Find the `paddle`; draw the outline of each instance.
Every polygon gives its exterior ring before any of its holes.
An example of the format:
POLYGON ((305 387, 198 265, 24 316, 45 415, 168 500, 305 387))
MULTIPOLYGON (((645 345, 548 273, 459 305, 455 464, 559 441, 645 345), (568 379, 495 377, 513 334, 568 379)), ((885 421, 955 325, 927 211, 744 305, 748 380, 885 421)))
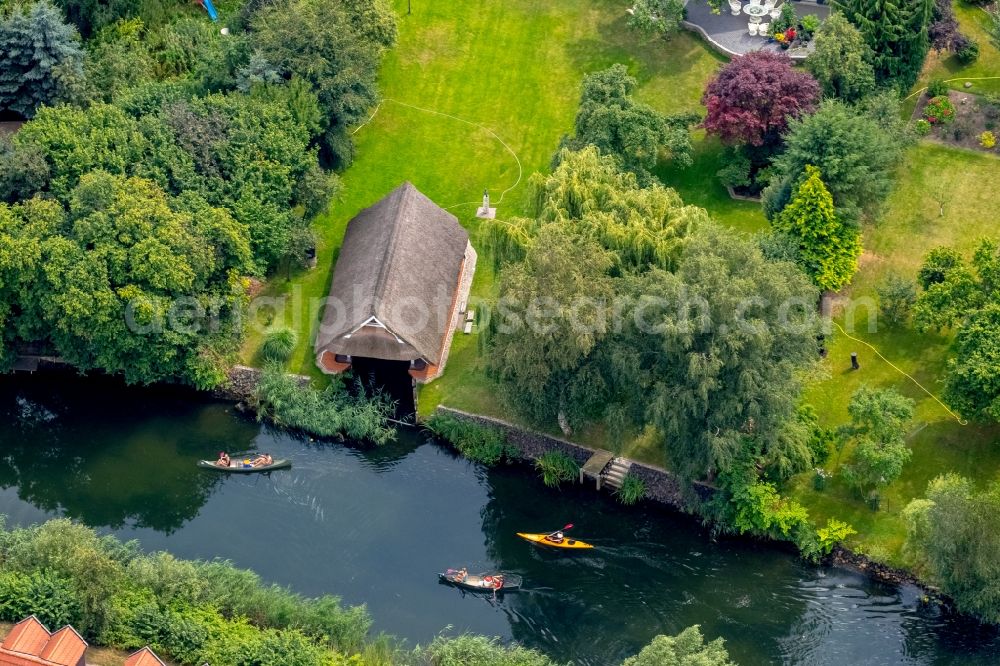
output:
POLYGON ((551 537, 559 532, 563 532, 573 528, 574 524, 571 523, 566 525, 562 528, 554 531, 548 534, 547 534, 545 538, 551 537))

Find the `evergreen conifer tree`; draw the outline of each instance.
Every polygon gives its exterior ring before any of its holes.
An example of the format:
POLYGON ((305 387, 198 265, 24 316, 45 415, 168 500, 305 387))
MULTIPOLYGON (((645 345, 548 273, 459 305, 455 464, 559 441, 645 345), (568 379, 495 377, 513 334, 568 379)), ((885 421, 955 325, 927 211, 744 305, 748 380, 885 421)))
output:
POLYGON ((81 86, 83 78, 83 54, 76 29, 64 21, 60 10, 47 0, 40 0, 28 7, 15 7, 8 16, 0 21, 0 111, 11 111, 27 118, 33 117, 37 107, 43 104, 53 104, 70 99, 81 86))
POLYGON ((837 290, 849 283, 857 267, 857 261, 861 251, 859 235, 856 228, 843 222, 836 216, 832 197, 822 180, 819 169, 810 165, 806 167, 806 178, 798 187, 791 200, 775 221, 775 228, 795 238, 799 244, 801 263, 815 284, 825 290, 837 290))
POLYGON ((874 53, 872 62, 878 82, 895 82, 902 88, 910 88, 920 71, 929 48, 928 27, 934 6, 934 0, 837 0, 836 4, 844 14, 860 31, 874 53))

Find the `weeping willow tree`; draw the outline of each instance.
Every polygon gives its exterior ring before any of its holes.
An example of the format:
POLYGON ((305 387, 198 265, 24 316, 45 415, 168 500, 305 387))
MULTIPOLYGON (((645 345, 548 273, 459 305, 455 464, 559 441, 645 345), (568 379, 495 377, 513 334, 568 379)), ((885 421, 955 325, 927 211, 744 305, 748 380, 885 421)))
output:
POLYGON ((589 146, 579 151, 563 150, 558 157, 559 165, 551 175, 533 174, 529 181, 532 217, 490 221, 486 226, 485 237, 497 269, 504 264, 522 261, 544 224, 559 224, 576 236, 593 241, 614 255, 615 272, 652 267, 674 270, 685 237, 699 224, 709 220, 705 209, 686 205, 675 191, 657 184, 649 187, 640 187, 634 174, 620 170, 613 157, 600 155, 596 148, 589 146))

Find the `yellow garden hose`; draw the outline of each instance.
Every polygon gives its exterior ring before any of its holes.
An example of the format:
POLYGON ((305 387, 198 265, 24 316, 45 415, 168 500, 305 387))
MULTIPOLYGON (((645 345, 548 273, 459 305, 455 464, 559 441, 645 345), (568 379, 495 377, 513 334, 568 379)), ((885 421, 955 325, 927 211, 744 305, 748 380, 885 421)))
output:
POLYGON ((963 419, 921 384, 913 377, 898 367, 881 354, 874 346, 860 339, 850 335, 835 321, 831 320, 844 336, 869 348, 880 358, 892 368, 910 380, 936 402, 961 425, 967 425, 967 421, 963 419))

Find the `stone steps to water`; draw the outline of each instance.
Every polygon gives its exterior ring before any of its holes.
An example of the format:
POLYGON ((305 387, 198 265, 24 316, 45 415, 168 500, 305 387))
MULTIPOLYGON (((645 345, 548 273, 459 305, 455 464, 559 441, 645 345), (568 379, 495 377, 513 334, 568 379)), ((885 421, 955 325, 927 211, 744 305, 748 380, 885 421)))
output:
POLYGON ((629 473, 632 462, 626 459, 615 457, 607 468, 602 474, 602 482, 616 489, 621 487, 625 477, 629 473))

